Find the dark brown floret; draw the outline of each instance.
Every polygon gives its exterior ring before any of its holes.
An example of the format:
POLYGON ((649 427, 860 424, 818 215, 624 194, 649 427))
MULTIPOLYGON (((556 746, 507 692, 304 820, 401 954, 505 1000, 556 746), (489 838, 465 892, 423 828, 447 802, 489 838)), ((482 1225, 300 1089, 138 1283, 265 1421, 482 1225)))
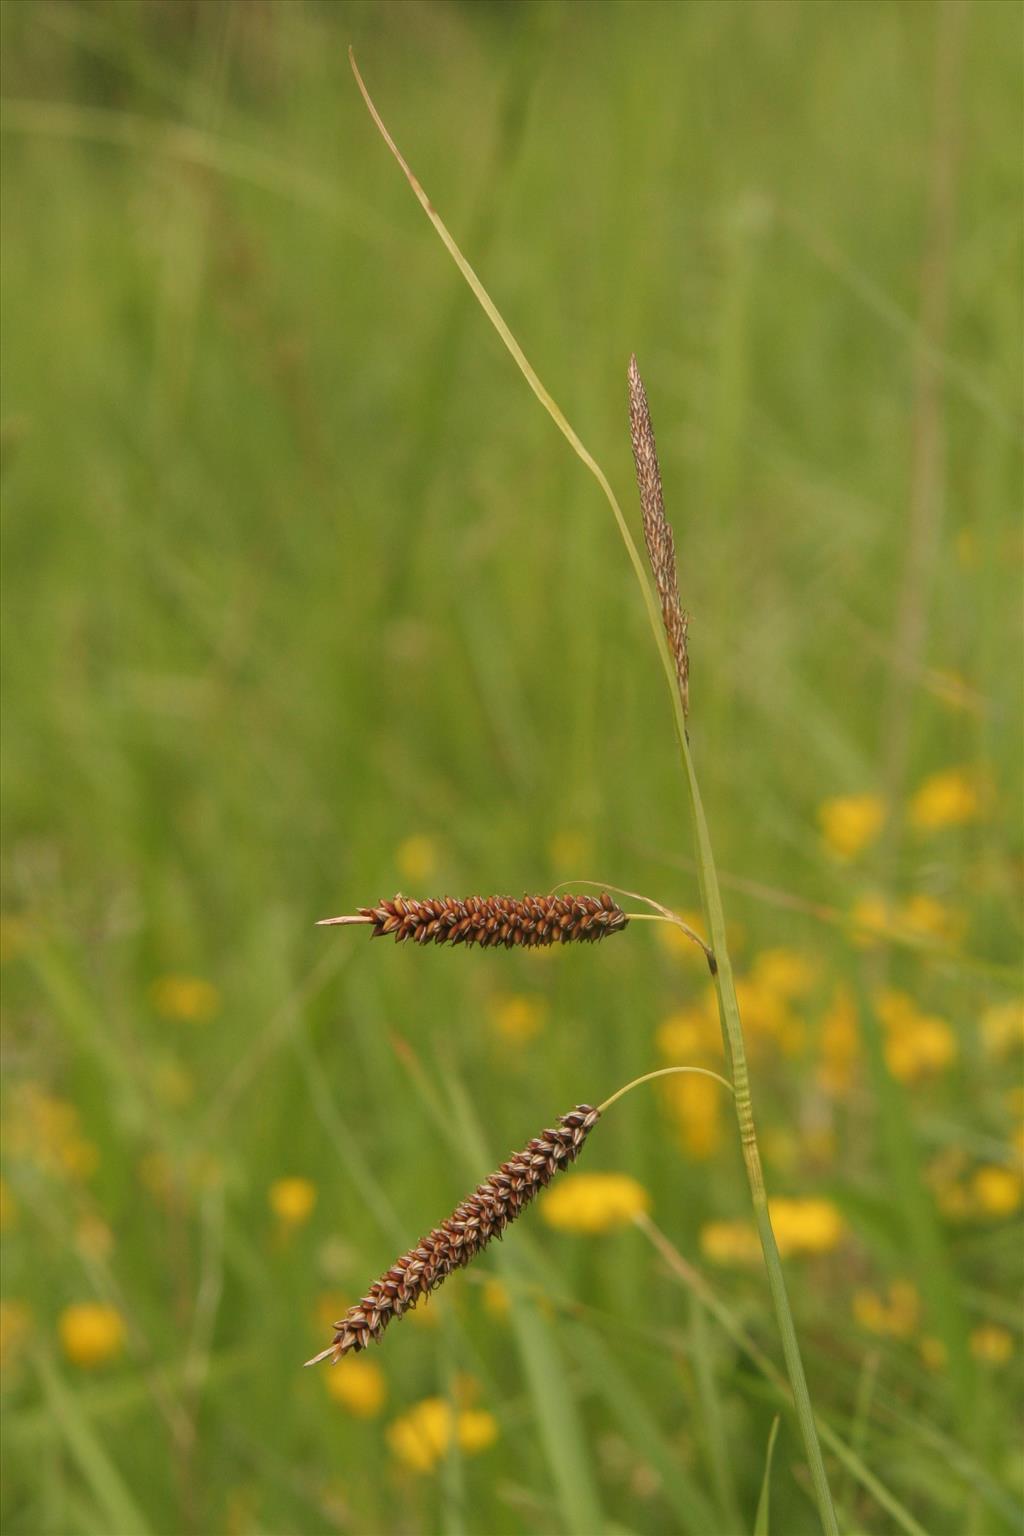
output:
POLYGON ((391 1320, 400 1318, 439 1285, 455 1270, 465 1266, 508 1226, 561 1169, 574 1162, 600 1111, 581 1104, 507 1160, 438 1227, 425 1236, 374 1283, 365 1296, 336 1323, 333 1343, 307 1363, 311 1365, 330 1357, 335 1364, 346 1354, 361 1351, 373 1340, 379 1340, 391 1320))

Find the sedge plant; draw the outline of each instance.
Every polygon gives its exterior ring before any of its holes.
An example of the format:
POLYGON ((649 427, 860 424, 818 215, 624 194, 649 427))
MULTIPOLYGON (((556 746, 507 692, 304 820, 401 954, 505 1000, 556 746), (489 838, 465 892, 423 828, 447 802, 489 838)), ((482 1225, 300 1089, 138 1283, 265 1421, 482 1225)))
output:
MULTIPOLYGON (((630 360, 628 376, 631 436, 653 587, 639 549, 608 478, 541 381, 477 275, 445 225, 393 139, 368 92, 350 48, 350 66, 369 113, 454 262, 539 402, 599 485, 611 509, 641 593, 668 692, 683 779, 691 811, 701 903, 710 943, 705 948, 714 984, 742 1156, 789 1382, 822 1530, 829 1536, 838 1536, 838 1527, 792 1312, 772 1224, 754 1120, 749 1071, 718 878, 688 730, 690 683, 686 615, 679 596, 673 535, 665 513, 655 441, 646 394, 635 357, 630 360)), ((618 1094, 597 1109, 580 1106, 503 1166, 444 1222, 386 1273, 352 1315, 340 1321, 336 1341, 315 1359, 336 1358, 379 1334, 385 1324, 475 1254, 562 1167, 575 1158, 583 1137, 618 1094)), ((536 938, 538 915, 527 903, 542 904, 554 898, 472 898, 457 912, 443 911, 443 903, 412 903, 403 896, 335 922, 369 923, 376 934, 422 942, 470 942, 529 945, 601 937, 624 926, 624 917, 603 892, 601 899, 561 898, 574 928, 536 938), (498 904, 491 913, 471 907, 472 902, 498 904)), ((654 902, 662 917, 675 917, 654 902)))

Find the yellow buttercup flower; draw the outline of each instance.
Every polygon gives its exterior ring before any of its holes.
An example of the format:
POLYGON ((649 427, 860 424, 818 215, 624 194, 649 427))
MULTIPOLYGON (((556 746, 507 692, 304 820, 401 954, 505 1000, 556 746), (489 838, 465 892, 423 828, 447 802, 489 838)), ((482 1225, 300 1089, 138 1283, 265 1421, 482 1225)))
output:
POLYGON ((31 942, 33 931, 31 923, 22 914, 0 914, 0 963, 5 963, 15 958, 25 950, 31 942))
POLYGON ((410 1469, 420 1473, 430 1472, 447 1453, 451 1438, 453 1411, 447 1399, 432 1397, 423 1400, 391 1424, 387 1431, 387 1442, 392 1453, 410 1469))
POLYGON ((920 1299, 916 1287, 908 1281, 896 1280, 891 1283, 885 1298, 868 1289, 859 1289, 854 1293, 853 1311, 856 1321, 864 1328, 879 1335, 900 1338, 909 1338, 916 1332, 920 1317, 920 1299))
POLYGON ((925 779, 911 799, 907 819, 916 830, 927 832, 968 824, 980 818, 984 808, 984 798, 977 774, 961 768, 951 768, 931 775, 925 779))
POLYGON ((837 1207, 829 1200, 822 1198, 780 1198, 769 1200, 770 1215, 780 1253, 783 1257, 820 1255, 832 1251, 839 1246, 845 1236, 845 1223, 837 1207))
POLYGON ((268 1202, 272 1211, 283 1226, 296 1228, 304 1224, 309 1219, 316 1204, 317 1193, 312 1181, 302 1177, 285 1177, 272 1182, 268 1191, 268 1202))
POLYGON ((495 1032, 504 1040, 512 1044, 526 1044, 540 1032, 545 1022, 548 1010, 545 1000, 538 995, 514 994, 503 994, 492 999, 489 1005, 489 1018, 495 1032))
POLYGON ((885 1029, 884 1054, 889 1071, 900 1081, 913 1082, 943 1070, 956 1060, 958 1049, 956 1037, 948 1023, 937 1017, 920 1013, 916 1003, 908 994, 892 989, 886 989, 875 998, 875 1009, 885 1029))
POLYGON ((1024 1195, 1024 1183, 1016 1170, 1000 1165, 985 1165, 976 1169, 971 1180, 971 1193, 975 1207, 985 1216, 1006 1217, 1014 1214, 1021 1206, 1024 1195))
MULTIPOLYGON (((845 1235, 845 1224, 840 1212, 831 1201, 821 1198, 792 1198, 780 1197, 769 1201, 769 1210, 779 1252, 783 1258, 818 1256, 832 1251, 840 1245, 845 1235)), ((721 1264, 748 1265, 757 1263, 761 1254, 760 1240, 752 1223, 744 1220, 711 1222, 702 1227, 699 1239, 702 1252, 713 1262, 721 1264)))
POLYGON ((459 1413, 457 1420, 457 1433, 459 1445, 464 1454, 473 1455, 483 1452, 495 1443, 499 1434, 497 1421, 489 1411, 477 1409, 467 1409, 459 1413))
POLYGON ((448 1400, 438 1397, 424 1399, 390 1425, 387 1432, 387 1440, 392 1453, 410 1469, 419 1473, 428 1473, 446 1456, 454 1435, 463 1454, 473 1455, 486 1450, 498 1437, 498 1426, 492 1415, 484 1410, 470 1409, 457 1413, 448 1400))
POLYGON ((179 1022, 194 1023, 206 1022, 215 1016, 220 1009, 221 997, 218 988, 210 982, 195 976, 180 974, 168 974, 155 979, 150 988, 150 997, 156 1012, 163 1017, 179 1022))
POLYGON ((383 1371, 375 1360, 348 1356, 323 1374, 330 1397, 353 1416, 366 1419, 378 1416, 384 1407, 387 1395, 387 1384, 383 1371))
POLYGON ((875 841, 883 828, 886 816, 885 802, 879 796, 869 793, 834 797, 822 802, 818 814, 823 840, 833 855, 844 861, 852 860, 875 841))
POLYGON ((551 1188, 543 1198, 541 1209, 543 1218, 548 1225, 562 1231, 592 1235, 603 1234, 630 1223, 635 1215, 649 1211, 650 1195, 636 1180, 626 1174, 597 1172, 569 1175, 551 1188))
POLYGON ((12 1365, 21 1353, 31 1331, 32 1323, 32 1312, 27 1303, 16 1299, 0 1300, 0 1367, 6 1369, 12 1365))
POLYGON ((761 1257, 761 1247, 756 1231, 751 1223, 743 1220, 721 1221, 705 1223, 700 1229, 699 1242, 701 1252, 711 1262, 721 1265, 748 1266, 755 1265, 761 1257))
POLYGON ((868 948, 890 933, 894 920, 889 905, 884 896, 876 892, 867 892, 856 900, 850 912, 850 922, 853 930, 852 940, 859 947, 868 948))
POLYGON ((1014 1342, 1012 1334, 1006 1329, 996 1324, 985 1324, 973 1329, 969 1337, 969 1346, 972 1356, 981 1363, 996 1366, 1004 1364, 1011 1359, 1014 1351, 1014 1342))
POLYGON ((59 1336, 64 1353, 71 1363, 83 1369, 91 1369, 115 1359, 122 1351, 126 1332, 124 1320, 120 1312, 112 1306, 95 1301, 70 1305, 61 1312, 58 1322, 59 1336))
POLYGON ((7 1149, 13 1157, 26 1159, 50 1175, 84 1181, 89 1179, 98 1167, 100 1156, 97 1146, 81 1133, 78 1109, 71 1103, 52 1096, 35 1082, 23 1084, 18 1093, 11 1111, 7 1128, 7 1149))
POLYGON ((818 1080, 824 1091, 837 1098, 849 1091, 857 1069, 860 1053, 859 1018, 852 994, 846 986, 839 986, 835 991, 830 1009, 822 1020, 819 1039, 820 1059, 818 1070, 818 1080))
POLYGON ((706 1006, 698 1006, 676 1012, 668 1016, 659 1027, 656 1036, 656 1043, 661 1054, 672 1064, 701 1064, 708 1059, 719 1059, 722 1054, 722 1038, 716 1010, 712 1013, 706 1006))
POLYGON ((895 925, 912 937, 927 939, 952 945, 958 944, 963 938, 967 928, 967 919, 964 912, 948 907, 926 893, 913 894, 895 913, 895 925))
POLYGON ((943 1341, 934 1336, 926 1335, 919 1340, 919 1351, 922 1361, 927 1368, 933 1371, 938 1371, 944 1369, 948 1362, 948 1350, 943 1341))
POLYGON ((1024 999, 1015 999, 988 1007, 982 1014, 980 1022, 981 1039, 987 1054, 996 1058, 1024 1049, 1024 999))
POLYGON ((9 1231, 18 1223, 18 1208, 17 1204, 6 1179, 0 1177, 0 1233, 9 1231))
POLYGON ((694 1160, 705 1160, 713 1156, 720 1144, 722 1136, 721 1114, 723 1089, 720 1084, 707 1077, 694 1073, 680 1073, 664 1080, 662 1085, 665 1101, 678 1128, 684 1149, 694 1160))
POLYGON ((497 1321, 502 1321, 506 1320, 511 1310, 511 1300, 506 1286, 502 1281, 494 1277, 489 1277, 485 1282, 483 1288, 483 1301, 484 1309, 491 1318, 497 1321))
POLYGON ((774 994, 785 1002, 792 1002, 804 999, 813 991, 817 978, 817 968, 808 957, 796 950, 780 947, 764 950, 755 958, 752 970, 752 978, 755 984, 774 994))
POLYGON ((922 1078, 942 1071, 957 1059, 957 1040, 947 1023, 935 1017, 921 1016, 889 1035, 884 1047, 885 1060, 892 1076, 903 1082, 915 1082, 922 1078))
POLYGON ((399 845, 395 854, 395 864, 403 880, 419 886, 429 883, 436 874, 440 862, 438 842, 429 835, 417 834, 404 839, 399 845))

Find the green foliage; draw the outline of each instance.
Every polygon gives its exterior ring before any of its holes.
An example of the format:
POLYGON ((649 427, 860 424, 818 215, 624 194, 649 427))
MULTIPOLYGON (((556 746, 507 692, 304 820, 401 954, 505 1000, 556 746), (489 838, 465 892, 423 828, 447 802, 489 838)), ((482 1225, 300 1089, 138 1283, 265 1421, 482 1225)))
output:
POLYGON ((712 1286, 717 1307, 701 1312, 639 1227, 587 1238, 527 1215, 497 1256, 460 1276, 371 1356, 388 1394, 377 1412, 371 1379, 301 1369, 337 1311, 510 1150, 562 1112, 667 1061, 665 1021, 690 1029, 701 1064, 707 972, 645 922, 600 949, 546 955, 410 952, 312 923, 384 895, 543 890, 570 876, 604 879, 693 911, 692 835, 646 621, 606 505, 515 374, 377 139, 347 72, 351 40, 380 110, 544 379, 633 512, 624 365, 635 348, 648 386, 691 627, 691 737, 724 890, 769 1195, 825 1201, 844 1222, 837 1242, 782 1257, 842 1529, 991 1534, 1018 1528, 1020 1035, 1021 955, 1019 13, 1012 7, 838 5, 44 4, 3 5, 3 807, 5 1528, 12 1532, 424 1530, 510 1532, 607 1522, 615 1530, 755 1529, 772 1423, 771 1529, 817 1529, 797 1429, 781 1385, 740 1342, 751 1338, 781 1366, 763 1270, 713 1261, 750 1213, 728 1109, 651 1084, 628 1096, 593 1133, 579 1172, 628 1172, 649 1191, 653 1221, 712 1286), (393 1422, 429 1398, 450 1398, 457 1432, 434 1471, 417 1472, 396 1451, 393 1422), (844 794, 877 799, 889 820, 845 862, 822 839, 818 808, 844 794), (944 825, 924 826, 920 786, 950 769, 944 825), (778 949, 812 978, 788 999, 766 979, 778 949), (125 1322, 119 1348, 103 1330, 67 1307, 95 1301, 125 1322), (888 940, 865 944, 850 924, 885 902, 888 940), (912 655, 899 648, 909 603, 924 613, 912 655), (924 555, 906 576, 915 514, 924 555))

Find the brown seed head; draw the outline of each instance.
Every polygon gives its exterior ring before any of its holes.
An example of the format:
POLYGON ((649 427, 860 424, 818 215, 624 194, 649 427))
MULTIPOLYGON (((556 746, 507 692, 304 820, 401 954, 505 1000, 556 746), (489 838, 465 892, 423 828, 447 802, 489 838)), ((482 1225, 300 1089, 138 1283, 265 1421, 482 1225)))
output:
POLYGON ((532 948, 576 942, 593 943, 624 929, 629 919, 608 893, 598 896, 580 895, 471 897, 461 900, 448 897, 417 900, 399 895, 376 906, 361 908, 356 915, 322 920, 325 925, 371 923, 374 937, 393 935, 398 943, 411 940, 419 944, 457 944, 532 948))
POLYGON ((455 1270, 465 1266, 508 1226, 561 1169, 574 1162, 600 1111, 584 1104, 561 1117, 557 1128, 548 1128, 500 1166, 438 1227, 425 1236, 370 1287, 369 1292, 336 1323, 333 1344, 306 1363, 311 1365, 329 1357, 335 1363, 347 1354, 361 1351, 373 1340, 379 1340, 391 1320, 399 1318, 440 1285, 455 1270))
POLYGON ((661 478, 652 423, 645 390, 635 357, 631 356, 628 374, 631 439, 641 504, 644 534, 661 608, 664 626, 675 665, 677 680, 685 717, 688 713, 688 689, 689 665, 687 644, 688 616, 682 608, 679 593, 673 533, 665 513, 661 478))

